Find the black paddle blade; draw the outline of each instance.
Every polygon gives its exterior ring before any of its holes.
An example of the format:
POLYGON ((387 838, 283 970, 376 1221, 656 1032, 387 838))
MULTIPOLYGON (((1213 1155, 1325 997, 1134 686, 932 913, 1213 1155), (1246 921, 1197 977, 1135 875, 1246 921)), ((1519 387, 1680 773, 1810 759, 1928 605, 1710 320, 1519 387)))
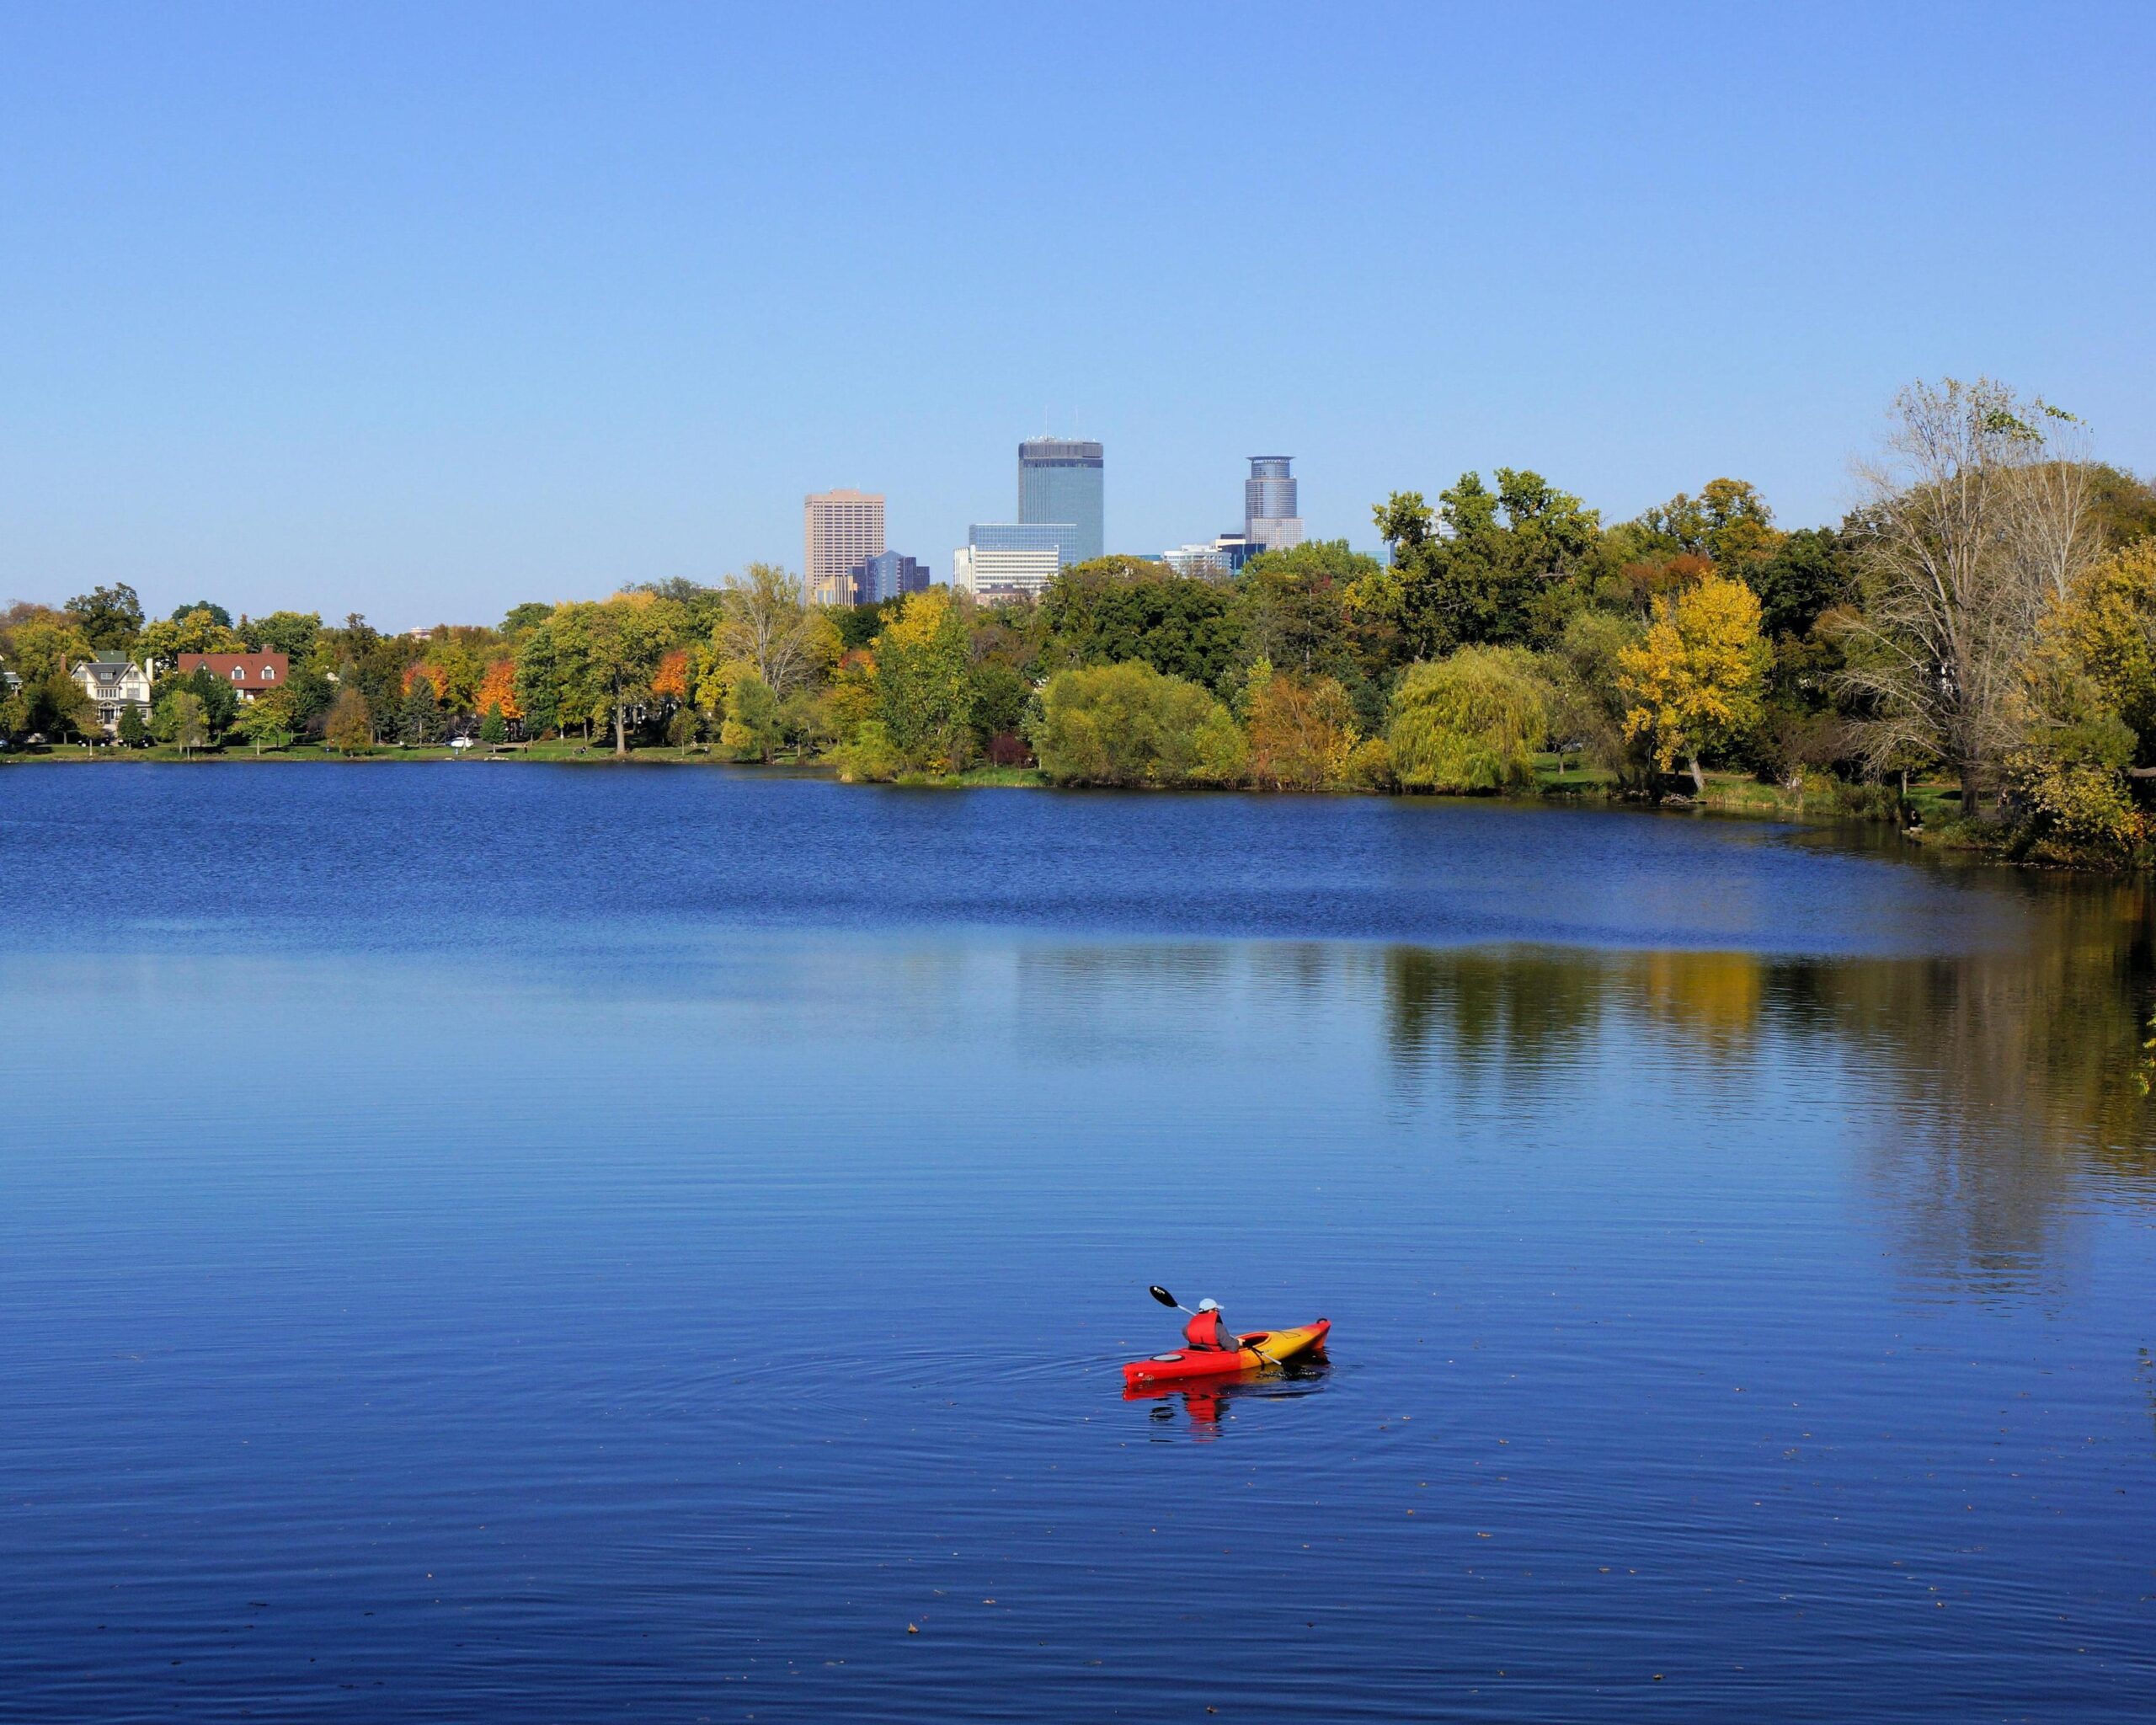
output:
POLYGON ((1178 1303, 1171 1294, 1161 1286, 1154 1285, 1149 1288, 1149 1292, 1155 1300, 1164 1306, 1173 1308, 1177 1306, 1178 1303))

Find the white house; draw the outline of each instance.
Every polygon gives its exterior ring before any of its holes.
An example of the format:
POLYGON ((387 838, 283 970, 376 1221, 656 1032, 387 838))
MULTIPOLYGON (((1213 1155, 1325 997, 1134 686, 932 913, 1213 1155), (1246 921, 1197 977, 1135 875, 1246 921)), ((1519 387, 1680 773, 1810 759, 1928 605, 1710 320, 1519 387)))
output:
POLYGON ((101 654, 74 665, 72 675, 97 704, 99 719, 108 736, 116 735, 122 712, 130 703, 147 709, 151 697, 151 678, 147 669, 118 654, 101 654))

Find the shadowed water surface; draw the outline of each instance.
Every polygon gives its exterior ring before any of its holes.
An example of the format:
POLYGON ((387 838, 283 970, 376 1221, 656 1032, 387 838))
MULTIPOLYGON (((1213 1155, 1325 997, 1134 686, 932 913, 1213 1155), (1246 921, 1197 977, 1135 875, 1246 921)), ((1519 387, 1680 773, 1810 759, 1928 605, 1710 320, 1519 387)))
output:
POLYGON ((1389 801, 910 794, 723 772, 481 767, 0 770, 0 1719, 1129 1719, 2141 1718, 2156 1667, 2156 1177, 2142 1085, 2153 984, 2148 901, 2139 889, 1965 872, 1787 830, 1626 814, 1389 801), (1123 1400, 1116 1362, 1173 1341, 1153 1280, 1253 1326, 1334 1319, 1329 1367, 1203 1395, 1123 1400))

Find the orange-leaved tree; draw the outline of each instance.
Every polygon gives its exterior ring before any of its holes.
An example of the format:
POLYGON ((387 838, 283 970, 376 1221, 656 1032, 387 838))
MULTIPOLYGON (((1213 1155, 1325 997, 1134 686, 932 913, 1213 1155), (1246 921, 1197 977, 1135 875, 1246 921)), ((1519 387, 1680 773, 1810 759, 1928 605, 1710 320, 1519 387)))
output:
POLYGON ((1251 777, 1259 785, 1272 789, 1315 790, 1343 782, 1358 739, 1353 706, 1342 686, 1331 677, 1301 678, 1273 670, 1262 660, 1255 669, 1246 692, 1251 777))
POLYGON ((500 659, 489 663, 480 681, 474 700, 475 709, 483 714, 497 708, 504 719, 517 719, 525 716, 515 691, 515 662, 510 659, 500 659))

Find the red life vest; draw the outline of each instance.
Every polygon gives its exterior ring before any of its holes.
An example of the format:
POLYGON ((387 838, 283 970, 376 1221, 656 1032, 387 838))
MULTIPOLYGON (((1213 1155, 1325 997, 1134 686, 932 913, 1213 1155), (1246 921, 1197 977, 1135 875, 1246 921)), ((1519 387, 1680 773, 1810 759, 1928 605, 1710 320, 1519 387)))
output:
POLYGON ((1193 1349, 1232 1351, 1241 1347, 1239 1339, 1223 1327, 1219 1311, 1199 1311, 1184 1327, 1183 1333, 1187 1343, 1193 1349))

